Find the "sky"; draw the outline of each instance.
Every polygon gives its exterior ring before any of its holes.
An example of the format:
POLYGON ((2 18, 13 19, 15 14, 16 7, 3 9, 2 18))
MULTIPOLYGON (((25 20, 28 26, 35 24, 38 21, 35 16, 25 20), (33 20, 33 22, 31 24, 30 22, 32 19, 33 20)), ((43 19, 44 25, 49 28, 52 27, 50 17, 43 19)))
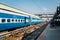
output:
POLYGON ((53 13, 54 15, 54 11, 55 12, 57 7, 60 3, 60 0, 0 0, 0 3, 7 4, 5 5, 11 6, 24 11, 34 14, 44 14, 44 13, 48 14, 52 13, 51 14, 53 13))

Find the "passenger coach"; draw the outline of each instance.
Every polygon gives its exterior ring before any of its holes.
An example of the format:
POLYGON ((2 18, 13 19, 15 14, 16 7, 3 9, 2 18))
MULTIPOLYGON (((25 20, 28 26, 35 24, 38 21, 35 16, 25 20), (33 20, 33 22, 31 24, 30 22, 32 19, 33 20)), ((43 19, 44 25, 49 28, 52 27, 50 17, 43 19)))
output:
POLYGON ((23 27, 28 25, 37 24, 43 22, 45 21, 43 19, 38 17, 38 16, 28 13, 18 9, 8 6, 4 4, 0 4, 0 31, 5 30, 16 28, 23 27))

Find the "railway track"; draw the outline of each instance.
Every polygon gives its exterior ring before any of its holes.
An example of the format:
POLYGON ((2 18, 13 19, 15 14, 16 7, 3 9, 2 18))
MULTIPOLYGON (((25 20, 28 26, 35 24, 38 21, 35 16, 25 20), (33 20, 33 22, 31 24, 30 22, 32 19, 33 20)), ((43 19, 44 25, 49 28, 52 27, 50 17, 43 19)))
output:
POLYGON ((8 31, 0 32, 0 40, 22 40, 23 36, 24 38, 24 34, 28 33, 27 34, 31 33, 37 29, 38 29, 47 23, 40 23, 42 24, 32 25, 31 25, 27 27, 17 29, 12 31, 8 31))

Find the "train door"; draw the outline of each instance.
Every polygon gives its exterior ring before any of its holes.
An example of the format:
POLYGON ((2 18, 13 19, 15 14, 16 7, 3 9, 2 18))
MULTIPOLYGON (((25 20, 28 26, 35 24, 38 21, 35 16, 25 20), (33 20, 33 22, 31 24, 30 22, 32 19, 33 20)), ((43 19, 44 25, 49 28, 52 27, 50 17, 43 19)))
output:
POLYGON ((31 17, 29 16, 30 17, 25 17, 25 26, 31 25, 31 17))
POLYGON ((26 17, 23 19, 25 19, 25 23, 24 21, 26 27, 26 17))
POLYGON ((29 15, 29 25, 31 25, 31 17, 29 15))

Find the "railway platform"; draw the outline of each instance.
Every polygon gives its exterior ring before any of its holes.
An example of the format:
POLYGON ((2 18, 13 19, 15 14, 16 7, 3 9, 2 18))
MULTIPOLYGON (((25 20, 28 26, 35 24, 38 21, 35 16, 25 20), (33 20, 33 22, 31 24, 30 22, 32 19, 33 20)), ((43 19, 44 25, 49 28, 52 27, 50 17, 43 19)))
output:
POLYGON ((41 34, 38 36, 36 40, 45 40, 46 34, 50 27, 49 28, 50 24, 48 24, 41 34))
POLYGON ((54 27, 50 27, 50 26, 49 24, 46 28, 37 39, 38 40, 60 40, 60 27, 56 26, 56 28, 54 27))
POLYGON ((47 31, 45 40, 60 40, 60 27, 55 27, 57 28, 49 28, 49 30, 47 31))

